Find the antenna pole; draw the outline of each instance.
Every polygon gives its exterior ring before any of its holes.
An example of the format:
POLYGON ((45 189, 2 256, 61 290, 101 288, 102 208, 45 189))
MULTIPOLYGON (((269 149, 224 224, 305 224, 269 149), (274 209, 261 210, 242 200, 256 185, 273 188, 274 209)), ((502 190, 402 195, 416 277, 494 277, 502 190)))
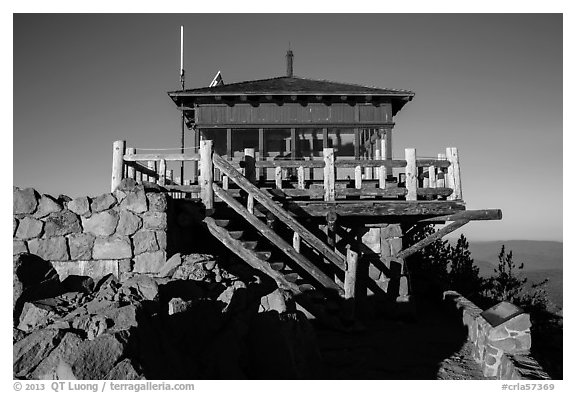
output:
MULTIPOLYGON (((180 80, 182 91, 186 90, 185 89, 185 82, 184 59, 184 27, 180 26, 180 74, 180 80)), ((185 117, 183 99, 181 102, 181 154, 184 154, 185 140, 185 117)), ((181 161, 180 176, 182 186, 185 180, 184 173, 184 161, 181 161)))

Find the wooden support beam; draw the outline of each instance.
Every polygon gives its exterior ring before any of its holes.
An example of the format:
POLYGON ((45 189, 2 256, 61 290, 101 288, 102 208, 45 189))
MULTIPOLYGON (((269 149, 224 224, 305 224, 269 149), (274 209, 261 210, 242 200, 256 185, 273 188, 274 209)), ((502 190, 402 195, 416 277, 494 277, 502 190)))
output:
POLYGON ((420 241, 397 254, 395 258, 405 258, 411 255, 446 235, 456 230, 469 222, 469 220, 459 220, 447 225, 433 234, 420 241))
POLYGON ((305 177, 304 168, 303 166, 299 166, 297 169, 298 188, 299 189, 305 189, 305 177))
POLYGON ((294 250, 298 253, 300 253, 301 241, 300 235, 296 232, 294 232, 293 237, 293 246, 294 250))
POLYGON ((485 209, 483 210, 468 210, 459 212, 452 214, 423 219, 418 221, 420 223, 428 223, 450 221, 467 220, 471 221, 486 220, 502 220, 502 211, 499 209, 485 209))
POLYGON ((428 173, 429 187, 432 188, 436 188, 437 186, 436 169, 434 165, 432 165, 428 167, 428 173))
POLYGON ((352 301, 356 298, 356 291, 358 268, 358 253, 354 251, 349 247, 347 249, 346 262, 346 266, 344 284, 344 295, 345 299, 352 301))
POLYGON ((324 188, 325 194, 324 201, 331 201, 335 200, 335 178, 334 155, 334 148, 324 148, 323 153, 325 166, 324 167, 324 188))
POLYGON ((297 139, 296 128, 292 128, 290 129, 291 137, 291 159, 294 160, 296 159, 297 147, 297 139))
POLYGON ((276 167, 275 170, 275 185, 277 189, 282 189, 282 167, 276 167))
POLYGON ((405 159, 407 163, 405 171, 406 177, 406 188, 408 192, 406 196, 406 201, 413 201, 417 200, 417 177, 416 154, 416 150, 407 148, 405 151, 405 159))
POLYGON ((121 182, 123 177, 124 169, 124 158, 125 146, 126 142, 123 140, 113 142, 112 172, 111 177, 111 192, 114 192, 121 182))
MULTIPOLYGON (((258 132, 258 161, 266 161, 265 140, 264 129, 259 127, 258 132)), ((258 172, 257 174, 258 178, 261 178, 264 174, 264 177, 266 173, 266 169, 264 169, 258 168, 258 172)))
POLYGON ((201 177, 199 182, 201 187, 201 199, 207 211, 214 208, 214 195, 212 186, 213 182, 213 176, 214 172, 212 160, 213 148, 213 140, 203 140, 200 144, 200 171, 201 177))
POLYGON ((123 159, 128 162, 139 161, 158 161, 162 160, 169 161, 196 161, 200 159, 198 153, 169 153, 161 154, 157 153, 147 154, 138 153, 136 154, 125 154, 123 159))

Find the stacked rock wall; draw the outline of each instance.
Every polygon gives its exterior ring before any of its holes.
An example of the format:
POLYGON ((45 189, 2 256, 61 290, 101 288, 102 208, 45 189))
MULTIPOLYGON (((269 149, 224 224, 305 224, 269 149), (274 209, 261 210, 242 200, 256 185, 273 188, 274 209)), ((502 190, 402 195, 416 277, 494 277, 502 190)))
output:
POLYGON ((80 197, 73 199, 63 196, 56 198, 49 195, 41 195, 33 188, 13 189, 13 255, 24 253, 34 254, 45 260, 50 261, 62 279, 69 275, 86 275, 97 279, 112 272, 119 278, 126 272, 157 273, 166 261, 167 237, 167 196, 157 190, 145 190, 144 186, 126 178, 115 192, 103 194, 96 197, 80 197))
POLYGON ((444 293, 444 300, 452 303, 461 315, 463 325, 468 328, 468 339, 473 345, 473 357, 476 362, 480 363, 485 377, 507 380, 538 379, 551 379, 530 355, 531 341, 530 329, 531 325, 529 314, 524 313, 516 316, 497 326, 492 326, 481 314, 483 310, 478 307, 472 302, 454 291, 448 291, 444 293))

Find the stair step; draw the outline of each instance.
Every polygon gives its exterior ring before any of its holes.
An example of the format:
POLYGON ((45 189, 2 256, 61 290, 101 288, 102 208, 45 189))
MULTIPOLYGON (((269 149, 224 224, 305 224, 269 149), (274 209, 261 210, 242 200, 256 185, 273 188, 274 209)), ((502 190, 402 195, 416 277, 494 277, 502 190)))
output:
POLYGON ((271 256, 272 254, 272 252, 268 251, 257 251, 256 253, 260 259, 267 261, 271 256))
POLYGON ((249 250, 253 250, 257 247, 258 241, 243 241, 242 243, 244 247, 245 248, 249 250))
POLYGON ((226 219, 216 219, 214 220, 217 225, 221 227, 226 227, 230 224, 230 220, 226 219))
POLYGON ((297 273, 287 273, 289 274, 285 274, 284 276, 287 281, 290 282, 294 283, 297 280, 301 278, 297 273))
POLYGON ((229 231, 229 234, 232 238, 237 240, 241 238, 244 233, 244 231, 229 231))
POLYGON ((270 264, 273 270, 278 271, 282 270, 285 266, 286 265, 282 262, 274 262, 270 264))

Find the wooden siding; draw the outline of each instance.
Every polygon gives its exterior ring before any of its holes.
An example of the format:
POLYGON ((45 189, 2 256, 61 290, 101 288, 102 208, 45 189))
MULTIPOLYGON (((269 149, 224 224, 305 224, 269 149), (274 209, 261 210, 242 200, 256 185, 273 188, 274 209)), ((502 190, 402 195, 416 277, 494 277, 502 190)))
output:
POLYGON ((392 109, 390 103, 382 104, 378 106, 367 104, 358 104, 354 106, 344 103, 335 103, 328 105, 317 103, 311 103, 304 105, 297 103, 287 103, 281 106, 273 103, 263 103, 257 106, 247 103, 230 106, 225 104, 211 104, 201 105, 196 109, 197 123, 202 126, 237 124, 287 124, 347 124, 351 123, 366 124, 392 122, 392 109))

